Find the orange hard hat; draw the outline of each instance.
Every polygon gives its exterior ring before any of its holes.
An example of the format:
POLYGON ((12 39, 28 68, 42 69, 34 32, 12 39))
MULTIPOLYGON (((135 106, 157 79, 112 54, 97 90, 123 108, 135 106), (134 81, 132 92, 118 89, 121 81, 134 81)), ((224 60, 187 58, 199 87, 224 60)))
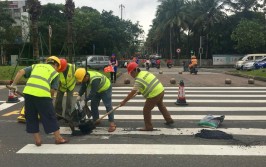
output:
POLYGON ((138 67, 138 64, 135 62, 130 62, 127 66, 127 70, 129 74, 138 67))
POLYGON ((57 70, 59 71, 57 72, 62 72, 66 70, 67 66, 67 60, 63 58, 60 59, 61 68, 57 70))

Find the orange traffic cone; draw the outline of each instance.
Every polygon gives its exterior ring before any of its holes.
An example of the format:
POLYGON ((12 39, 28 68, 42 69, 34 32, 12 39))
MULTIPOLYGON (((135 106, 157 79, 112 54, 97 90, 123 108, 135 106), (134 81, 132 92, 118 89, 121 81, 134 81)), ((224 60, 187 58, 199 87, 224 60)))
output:
POLYGON ((189 105, 186 103, 185 92, 184 83, 182 79, 179 84, 179 88, 177 100, 175 103, 177 105, 189 105))
POLYGON ((8 99, 6 102, 9 103, 16 103, 20 101, 16 95, 15 96, 15 91, 13 90, 9 90, 8 99))

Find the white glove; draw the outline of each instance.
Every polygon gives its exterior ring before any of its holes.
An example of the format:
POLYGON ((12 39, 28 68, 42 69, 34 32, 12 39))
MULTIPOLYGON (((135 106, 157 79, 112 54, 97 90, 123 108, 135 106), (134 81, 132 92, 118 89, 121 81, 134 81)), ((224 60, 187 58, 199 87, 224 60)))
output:
POLYGON ((12 90, 17 91, 17 86, 15 84, 11 84, 10 87, 12 90))
POLYGON ((77 96, 76 101, 81 101, 82 100, 81 96, 77 96))

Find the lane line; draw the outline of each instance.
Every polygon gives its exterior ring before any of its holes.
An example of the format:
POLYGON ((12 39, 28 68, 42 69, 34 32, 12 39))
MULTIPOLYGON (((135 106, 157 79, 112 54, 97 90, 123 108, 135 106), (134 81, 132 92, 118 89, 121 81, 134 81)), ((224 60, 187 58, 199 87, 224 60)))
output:
MULTIPOLYGON (((228 90, 228 91, 226 90, 222 91, 208 90, 196 91, 198 90, 192 91, 194 90, 186 90, 185 88, 185 92, 188 93, 247 93, 245 94, 254 93, 266 93, 266 91, 262 90, 254 91, 250 90, 252 91, 247 90, 239 91, 228 90)), ((131 91, 129 90, 113 90, 112 93, 128 93, 131 91)), ((178 89, 176 90, 165 90, 165 93, 178 93, 178 89)))
MULTIPOLYGON (((220 95, 214 94, 187 94, 184 96, 189 97, 225 97, 229 98, 234 97, 259 97, 257 98, 262 97, 266 97, 266 95, 253 95, 247 94, 249 95, 240 94, 242 95, 228 94, 224 95, 218 94, 220 95)), ((125 97, 128 95, 126 94, 112 94, 112 97, 125 97)), ((177 94, 165 94, 164 97, 177 97, 177 94)))
MULTIPOLYGON (((217 100, 207 100, 201 99, 203 100, 186 100, 187 103, 253 103, 251 104, 258 103, 265 103, 266 105, 266 100, 219 100, 221 99, 217 100)), ((133 103, 138 102, 136 103, 143 102, 143 103, 147 100, 143 99, 132 99, 127 102, 128 103, 133 103)), ((163 101, 166 103, 176 102, 176 99, 164 99, 163 101)), ((112 99, 112 102, 120 102, 124 99, 119 99, 115 98, 117 99, 112 99)))
POLYGON ((24 99, 25 98, 21 97, 19 98, 20 102, 14 103, 4 103, 0 105, 0 111, 1 111, 8 108, 20 103, 24 101, 24 99))
POLYGON ((248 147, 232 145, 180 145, 146 144, 66 144, 62 145, 48 144, 44 144, 40 147, 37 147, 33 144, 28 144, 17 152, 19 154, 90 154, 97 155, 95 154, 114 155, 126 155, 124 154, 135 155, 142 154, 149 155, 213 155, 220 155, 243 156, 266 156, 266 146, 252 146, 248 147))
MULTIPOLYGON (((213 89, 217 90, 216 89, 226 90, 226 89, 230 90, 234 89, 239 90, 241 89, 246 90, 266 90, 266 87, 185 87, 186 91, 187 89, 196 90, 205 89, 209 90, 213 89)), ((133 88, 131 87, 113 87, 111 88, 115 90, 120 89, 126 89, 130 90, 133 88)), ((174 86, 176 87, 165 87, 164 86, 165 90, 170 89, 170 90, 174 89, 178 89, 178 86, 174 86)))
MULTIPOLYGON (((238 112, 238 111, 242 112, 251 111, 259 111, 266 112, 266 107, 196 107, 180 106, 176 106, 174 107, 167 107, 167 110, 170 111, 190 111, 217 111, 230 112, 234 111, 238 112)), ((144 107, 138 106, 123 106, 119 108, 115 111, 137 111, 142 112, 143 108, 144 107)), ((99 106, 99 110, 104 111, 106 111, 106 108, 103 106, 99 106)), ((151 111, 158 111, 160 110, 156 107, 151 111)), ((174 100, 173 102, 175 102, 174 100)))
MULTIPOLYGON (((234 120, 241 121, 266 121, 266 116, 264 115, 256 115, 258 116, 248 115, 243 116, 235 115, 227 115, 226 117, 225 115, 225 120, 236 121, 234 120)), ((206 116, 207 115, 171 115, 172 119, 177 120, 200 120, 206 116)), ((143 120, 143 115, 117 115, 116 113, 115 118, 117 120, 143 120)), ((152 119, 155 120, 164 120, 163 116, 161 115, 152 115, 152 119)), ((212 115, 215 116, 220 116, 218 115, 212 115)), ((107 119, 109 118, 105 118, 103 119, 107 119)), ((102 114, 101 116, 103 116, 102 114)))
MULTIPOLYGON (((156 126, 154 131, 139 131, 139 128, 116 128, 116 131, 115 131, 111 133, 108 132, 108 127, 98 127, 89 135, 155 135, 155 136, 159 135, 180 136, 190 136, 195 134, 199 132, 204 128, 176 128, 172 129, 168 128, 156 128, 156 126)), ((250 128, 219 128, 218 130, 234 135, 255 136, 266 136, 266 129, 250 128)), ((66 135, 72 134, 71 133, 71 129, 68 127, 60 127, 60 133, 66 135)), ((206 128, 204 129, 208 129, 211 130, 213 129, 206 128)))

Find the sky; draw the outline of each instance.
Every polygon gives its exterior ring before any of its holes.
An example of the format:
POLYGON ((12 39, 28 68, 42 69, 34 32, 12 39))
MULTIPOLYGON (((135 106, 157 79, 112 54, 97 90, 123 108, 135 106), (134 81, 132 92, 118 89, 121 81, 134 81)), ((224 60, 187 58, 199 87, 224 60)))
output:
MULTIPOLYGON (((144 26, 141 28, 145 31, 144 35, 147 36, 149 28, 152 23, 152 21, 155 17, 156 10, 159 3, 157 0, 73 0, 75 4, 76 7, 88 6, 98 10, 100 12, 102 12, 102 10, 108 11, 112 10, 114 15, 119 16, 120 19, 121 17, 121 10, 120 6, 121 4, 124 6, 122 14, 122 18, 126 20, 131 20, 134 24, 138 21, 141 26, 144 26)), ((65 0, 39 0, 43 6, 44 5, 48 3, 62 4, 65 4, 65 0)))

